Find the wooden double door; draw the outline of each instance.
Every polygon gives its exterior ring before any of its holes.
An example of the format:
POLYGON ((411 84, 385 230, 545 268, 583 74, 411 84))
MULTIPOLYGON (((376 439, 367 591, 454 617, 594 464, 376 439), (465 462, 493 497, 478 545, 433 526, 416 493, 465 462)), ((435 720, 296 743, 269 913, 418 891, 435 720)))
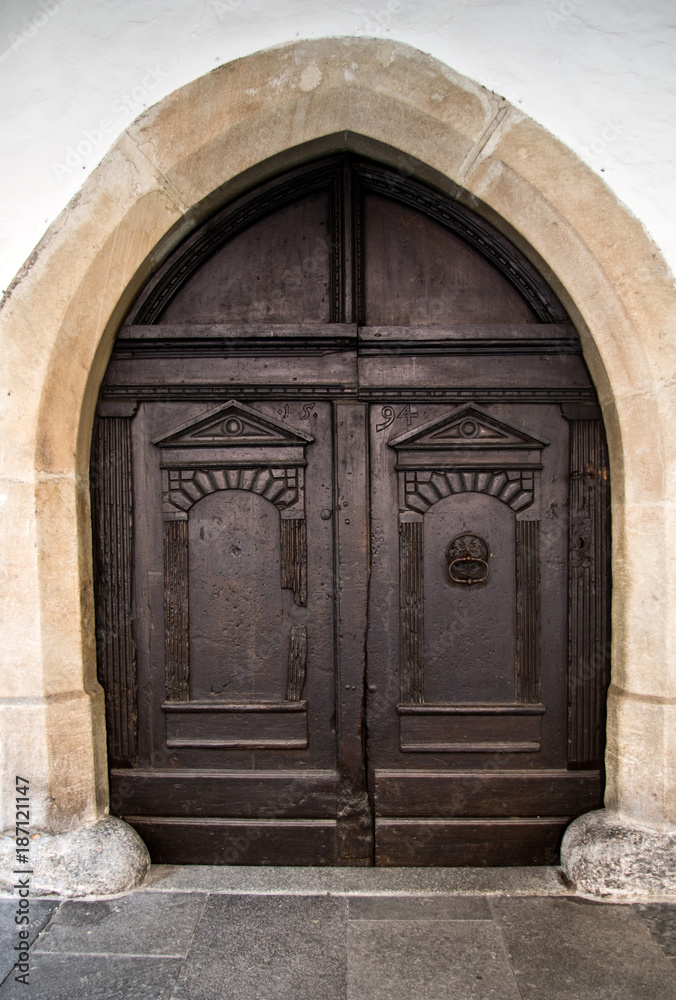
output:
POLYGON ((544 864, 556 861, 562 832, 573 817, 601 804, 604 704, 608 656, 608 478, 602 422, 574 329, 553 294, 525 258, 477 215, 412 179, 357 157, 342 156, 310 164, 247 193, 193 234, 157 273, 122 326, 101 392, 92 455, 98 664, 106 696, 112 808, 136 827, 157 861, 178 863, 412 865, 544 864))

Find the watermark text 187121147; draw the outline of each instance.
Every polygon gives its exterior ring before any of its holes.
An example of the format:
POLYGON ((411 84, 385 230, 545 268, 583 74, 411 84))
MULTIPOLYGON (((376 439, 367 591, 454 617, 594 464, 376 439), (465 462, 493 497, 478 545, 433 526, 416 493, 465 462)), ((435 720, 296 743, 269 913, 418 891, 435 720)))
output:
POLYGON ((25 985, 29 985, 30 964, 29 959, 30 889, 30 878, 32 874, 30 863, 30 780, 18 775, 15 778, 15 801, 16 805, 15 826, 15 846, 16 856, 14 872, 15 879, 14 886, 17 902, 14 919, 18 934, 18 943, 14 946, 15 958, 15 980, 25 985))

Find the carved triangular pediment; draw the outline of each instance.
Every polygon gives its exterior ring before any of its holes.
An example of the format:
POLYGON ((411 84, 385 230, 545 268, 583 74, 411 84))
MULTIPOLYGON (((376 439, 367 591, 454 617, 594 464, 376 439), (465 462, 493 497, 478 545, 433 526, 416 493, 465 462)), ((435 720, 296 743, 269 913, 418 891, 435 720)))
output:
POLYGON ((546 446, 547 442, 527 434, 515 426, 497 418, 474 404, 468 404, 400 435, 389 442, 390 446, 398 450, 475 449, 540 449, 546 446))
POLYGON ((161 448, 165 447, 236 446, 303 446, 313 441, 312 436, 289 426, 238 401, 232 400, 195 419, 176 427, 168 434, 155 439, 153 443, 161 448))

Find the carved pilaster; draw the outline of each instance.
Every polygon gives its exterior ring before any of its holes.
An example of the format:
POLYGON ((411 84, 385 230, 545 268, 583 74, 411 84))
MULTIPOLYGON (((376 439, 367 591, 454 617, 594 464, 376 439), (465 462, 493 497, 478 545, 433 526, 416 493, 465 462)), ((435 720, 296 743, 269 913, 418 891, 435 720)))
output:
POLYGON ((540 573, 539 569, 540 527, 539 521, 516 520, 516 567, 517 601, 516 695, 518 703, 533 704, 539 702, 540 673, 540 573))
POLYGON ((296 624, 291 627, 290 636, 287 685, 287 692, 286 697, 288 701, 300 701, 306 676, 307 656, 307 628, 305 624, 296 624))
POLYGON ((401 698, 403 703, 423 703, 425 699, 423 609, 424 588, 423 577, 423 524, 422 515, 413 521, 409 517, 400 521, 400 570, 401 698))
POLYGON ((165 619, 165 664, 167 701, 189 701, 189 629, 188 576, 188 520, 166 520, 164 524, 164 597, 165 619))
POLYGON ((609 603, 609 493, 608 466, 602 423, 597 419, 570 420, 570 519, 569 542, 569 713, 568 752, 569 766, 576 768, 599 766, 603 750, 603 724, 605 713, 603 708, 609 673, 610 610, 609 603))
POLYGON ((281 584, 283 588, 292 590, 296 604, 303 607, 307 606, 307 539, 306 522, 304 517, 285 518, 282 513, 280 529, 281 535, 281 584))
POLYGON ((131 418, 127 416, 98 417, 94 429, 91 473, 95 576, 95 610, 98 678, 105 691, 109 758, 113 766, 134 764, 137 750, 137 680, 136 651, 132 633, 132 578, 133 522, 131 464, 131 418))

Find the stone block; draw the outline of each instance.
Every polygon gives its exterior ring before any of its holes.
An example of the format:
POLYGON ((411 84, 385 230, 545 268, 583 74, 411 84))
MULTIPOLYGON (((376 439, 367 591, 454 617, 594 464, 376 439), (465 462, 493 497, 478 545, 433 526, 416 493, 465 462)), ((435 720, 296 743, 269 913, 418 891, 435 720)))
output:
POLYGON ((667 897, 676 895, 676 829, 661 831, 635 825, 604 809, 582 815, 567 828, 561 847, 561 862, 563 870, 580 894, 620 900, 629 900, 645 897, 667 897))
MULTIPOLYGON (((32 895, 56 895, 64 897, 116 894, 126 892, 140 885, 150 866, 150 859, 144 843, 138 835, 129 825, 114 817, 106 817, 98 822, 58 835, 32 835, 30 849, 30 863, 33 870, 30 887, 32 895)), ((12 837, 0 837, 0 890, 11 891, 16 846, 12 837)))

